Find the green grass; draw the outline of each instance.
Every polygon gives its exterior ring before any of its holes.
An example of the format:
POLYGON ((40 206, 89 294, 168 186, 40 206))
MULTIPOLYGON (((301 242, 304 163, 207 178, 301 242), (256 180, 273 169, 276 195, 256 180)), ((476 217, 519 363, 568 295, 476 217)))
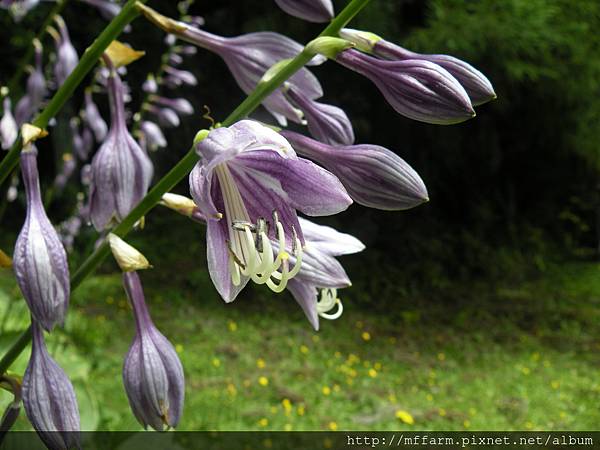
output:
MULTIPOLYGON (((452 292, 438 298, 410 297, 389 281, 379 286, 381 292, 396 299, 395 307, 386 311, 353 307, 353 301, 365 296, 371 301, 378 300, 359 276, 351 290, 341 291, 346 313, 335 322, 322 321, 322 331, 314 332, 289 294, 275 295, 254 286, 229 306, 218 299, 204 272, 196 272, 194 284, 165 283, 150 271, 141 275, 147 287, 147 300, 156 324, 178 349, 186 374, 186 403, 180 430, 351 430, 425 429, 430 430, 585 430, 596 429, 600 420, 600 269, 591 263, 572 263, 547 271, 543 278, 514 286, 455 286, 452 292)), ((48 338, 52 353, 75 381, 85 428, 132 430, 140 428, 130 412, 121 381, 122 362, 135 330, 119 275, 101 275, 88 280, 73 296, 66 332, 57 332, 48 338)), ((13 302, 0 345, 4 349, 16 331, 26 325, 27 313, 9 271, 0 273, 0 312, 13 302)), ((27 355, 12 368, 22 374, 27 355)), ((26 429, 28 424, 21 417, 17 428, 26 429)), ((0 401, 8 402, 9 395, 3 391, 0 401)))

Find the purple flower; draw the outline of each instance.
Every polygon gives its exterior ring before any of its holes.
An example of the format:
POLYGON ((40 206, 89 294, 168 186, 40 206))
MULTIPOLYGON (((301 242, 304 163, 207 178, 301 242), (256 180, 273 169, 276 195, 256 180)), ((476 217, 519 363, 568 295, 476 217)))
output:
POLYGON ((3 101, 3 115, 0 121, 0 143, 3 150, 7 150, 10 149, 17 137, 18 133, 18 127, 14 117, 11 111, 11 101, 9 97, 5 97, 3 101))
POLYGON ((353 200, 362 205, 373 208, 385 210, 402 210, 411 208, 429 200, 427 190, 421 178, 407 163, 394 153, 384 147, 366 144, 337 147, 331 146, 290 131, 280 132, 291 144, 297 152, 318 162, 338 177, 353 200))
POLYGON ((54 183, 55 187, 59 192, 63 190, 74 171, 77 165, 77 163, 75 159, 71 153, 64 153, 62 157, 63 161, 63 164, 60 171, 55 178, 54 183))
POLYGON ((335 256, 357 253, 365 249, 364 244, 354 237, 340 232, 330 227, 318 225, 305 219, 300 218, 300 224, 306 240, 301 269, 295 278, 289 281, 287 287, 303 310, 309 321, 315 330, 319 330, 319 318, 334 319, 340 316, 343 310, 341 301, 337 298, 337 289, 351 286, 351 282, 340 263, 336 260, 335 256), (332 308, 338 306, 336 313, 329 313, 332 308), (319 290, 322 295, 318 301, 319 290))
POLYGON ((79 413, 75 393, 72 385, 66 374, 48 353, 44 340, 43 331, 34 320, 31 325, 33 335, 31 356, 23 378, 22 391, 24 407, 28 418, 42 440, 49 449, 58 450, 80 448, 79 438, 80 422, 79 413))
POLYGON ((207 219, 207 244, 209 273, 217 289, 225 301, 232 302, 249 279, 264 285, 279 293, 299 269, 304 239, 295 210, 313 216, 330 215, 345 210, 352 202, 337 177, 306 159, 298 158, 288 142, 276 132, 256 122, 243 120, 228 128, 218 128, 210 132, 197 146, 196 150, 202 158, 190 174, 190 191, 200 211, 207 219), (290 271, 288 251, 297 257, 298 263, 290 271), (277 240, 279 249, 274 259, 270 239, 277 240))
POLYGON ((12 15, 15 22, 21 21, 24 16, 39 3, 39 0, 0 0, 0 6, 1 8, 9 10, 10 14, 12 15))
POLYGON ((40 42, 34 38, 35 54, 35 67, 28 78, 27 83, 27 88, 26 93, 17 104, 15 112, 15 116, 17 124, 21 125, 29 120, 36 114, 45 98, 47 92, 46 81, 44 76, 42 62, 43 50, 40 42))
POLYGON ((354 133, 352 125, 345 112, 341 109, 332 105, 325 104, 317 102, 306 97, 301 93, 290 87, 286 94, 298 107, 302 111, 307 122, 308 130, 314 138, 322 142, 333 145, 351 145, 354 141, 354 133))
POLYGON ((274 0, 282 10, 291 15, 311 22, 321 23, 330 21, 334 15, 333 5, 331 0, 274 0))
POLYGON ((184 397, 184 375, 182 366, 175 350, 171 344, 159 331, 153 324, 146 305, 140 280, 137 272, 124 272, 123 277, 125 290, 133 308, 136 324, 136 335, 126 357, 123 369, 123 380, 130 406, 137 420, 146 428, 150 426, 157 431, 162 431, 165 427, 174 427, 178 424, 183 409, 184 397))
POLYGON ((159 126, 153 122, 149 121, 142 121, 140 125, 140 129, 142 133, 144 142, 150 150, 155 150, 159 148, 167 147, 167 142, 159 126))
POLYGON ((49 331, 57 324, 63 325, 69 301, 70 290, 68 265, 65 251, 54 228, 48 219, 42 204, 36 158, 38 152, 31 146, 21 152, 21 168, 27 199, 27 214, 25 222, 16 242, 13 261, 16 278, 33 317, 39 322, 42 327, 49 331))
POLYGON ((147 79, 144 82, 142 86, 142 90, 147 93, 156 93, 158 90, 158 85, 156 80, 153 75, 148 75, 147 79))
POLYGON ((93 131, 96 141, 100 143, 104 141, 108 131, 108 127, 101 115, 96 104, 94 103, 91 90, 87 89, 84 94, 85 98, 85 107, 83 116, 85 124, 93 131))
POLYGON ((434 124, 452 124, 461 122, 476 116, 467 93, 457 80, 445 69, 438 65, 421 59, 412 59, 401 61, 391 61, 381 60, 352 49, 348 49, 337 54, 335 60, 346 67, 359 73, 370 79, 378 88, 392 107, 399 113, 411 119, 434 124))
POLYGON ((191 72, 174 68, 167 65, 164 69, 168 75, 166 79, 176 86, 180 86, 182 84, 186 84, 192 86, 197 86, 197 80, 195 76, 191 72))
POLYGON ((178 127, 180 123, 180 119, 176 112, 172 109, 167 107, 162 107, 150 104, 146 106, 147 110, 156 116, 161 124, 161 125, 169 127, 178 127))
POLYGON ((160 96, 155 95, 150 97, 150 101, 156 104, 160 105, 165 106, 175 111, 180 114, 189 115, 193 114, 194 108, 188 100, 184 98, 168 98, 160 96))
POLYGON ((55 20, 58 24, 60 35, 55 37, 55 41, 57 56, 54 70, 57 86, 62 85, 77 65, 79 61, 77 52, 71 42, 65 22, 60 16, 56 16, 55 20))
MULTIPOLYGON (((222 57, 241 89, 247 94, 253 91, 267 70, 280 61, 297 56, 304 49, 301 45, 285 36, 271 32, 257 32, 231 38, 220 37, 182 23, 177 22, 185 29, 177 37, 193 43, 217 54, 222 57)), ((263 105, 277 120, 283 126, 287 125, 287 119, 298 123, 302 122, 302 112, 293 106, 285 97, 282 91, 278 89, 263 101, 263 105)), ((323 95, 322 87, 316 77, 308 69, 302 68, 288 80, 289 84, 308 99, 316 99, 323 95)), ((320 63, 323 59, 315 59, 312 63, 320 63)))
POLYGON ((92 181, 90 187, 90 212, 91 220, 95 228, 100 231, 110 225, 113 220, 121 221, 145 195, 152 179, 153 167, 148 155, 140 147, 129 133, 125 121, 125 113, 123 99, 123 87, 119 76, 113 71, 108 80, 108 89, 111 114, 111 125, 106 139, 94 157, 92 163, 92 181))
POLYGON ((93 146, 93 135, 89 128, 83 125, 81 134, 79 130, 79 118, 72 118, 70 121, 70 126, 72 137, 73 149, 78 158, 82 161, 86 161, 93 146))

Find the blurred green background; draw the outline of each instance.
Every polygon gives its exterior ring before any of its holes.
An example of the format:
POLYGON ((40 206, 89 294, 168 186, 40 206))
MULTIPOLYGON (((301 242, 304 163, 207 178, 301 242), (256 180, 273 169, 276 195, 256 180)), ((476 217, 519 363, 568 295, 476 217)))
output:
MULTIPOLYGON (((600 419, 600 272, 597 264, 600 232, 600 53, 600 4, 595 0, 455 0, 401 1, 373 0, 350 26, 369 30, 418 52, 451 54, 471 62, 491 79, 499 99, 478 109, 476 119, 448 128, 413 122, 396 115, 370 82, 332 63, 314 69, 325 89, 325 101, 344 107, 354 124, 358 142, 378 143, 395 151, 418 171, 427 185, 432 201, 413 210, 393 213, 370 210, 356 205, 336 217, 318 220, 359 237, 368 247, 363 253, 342 258, 354 286, 339 292, 346 310, 336 322, 322 321, 322 330, 315 333, 288 292, 278 295, 252 285, 232 304, 225 305, 212 286, 206 271, 203 227, 159 208, 147 216, 145 231, 133 234, 130 241, 145 253, 155 268, 142 274, 148 304, 158 327, 178 349, 187 376, 186 403, 180 430, 378 430, 405 429, 460 430, 596 429, 600 419)), ((85 429, 138 430, 121 384, 121 365, 135 328, 115 263, 109 261, 74 293, 66 329, 48 336, 51 351, 76 384, 85 429)), ((216 120, 224 118, 244 97, 219 58, 201 50, 182 65, 197 75, 199 86, 178 90, 196 106, 196 114, 176 129, 167 130, 168 148, 152 155, 159 175, 167 171, 187 149, 196 130, 210 125, 201 117, 206 104, 216 120)), ((234 0, 194 4, 191 11, 206 18, 206 30, 228 36, 259 30, 275 30, 307 43, 321 28, 287 16, 270 1, 234 0)), ((51 5, 43 3, 18 24, 0 13, 1 67, 0 84, 6 83, 51 5)), ((147 73, 157 69, 164 49, 164 35, 139 18, 123 40, 148 53, 129 68, 133 110, 142 97, 139 88, 147 73)), ((10 270, 0 273, 0 351, 27 325, 28 315, 10 270)), ((77 48, 82 52, 106 23, 90 7, 72 0, 63 14, 77 48)), ((22 196, 13 204, 3 203, 1 248, 9 254, 24 217, 22 196)), ((77 189, 74 185, 51 203, 48 212, 55 224, 65 220, 73 211, 77 189)), ((48 141, 41 144, 42 184, 53 183, 56 148, 70 144, 48 141)), ((74 271, 93 246, 96 234, 88 228, 79 237, 70 259, 74 271)), ((175 2, 150 0, 149 5, 175 17, 175 2)), ((28 352, 11 369, 23 373, 28 352)), ((77 111, 81 97, 76 95, 66 110, 77 111)), ((263 110, 253 117, 270 121, 263 110)), ((0 400, 8 404, 10 396, 2 391, 0 400)), ((101 108, 107 112, 106 101, 98 96, 101 108)), ((346 2, 335 1, 338 12, 346 2)), ((186 193, 185 181, 176 191, 186 193)), ((22 418, 17 427, 28 428, 22 418)))

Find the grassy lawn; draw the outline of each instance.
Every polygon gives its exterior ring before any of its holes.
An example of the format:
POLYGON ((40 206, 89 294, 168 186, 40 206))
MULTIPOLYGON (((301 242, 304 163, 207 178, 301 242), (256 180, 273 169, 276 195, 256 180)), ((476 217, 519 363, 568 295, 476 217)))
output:
MULTIPOLYGON (((429 430, 596 429, 600 420, 600 267, 589 263, 571 263, 547 272, 543 279, 516 286, 472 286, 440 298, 413 298, 394 290, 393 284, 381 286, 384 295, 397 296, 396 307, 387 311, 353 307, 367 283, 359 278, 352 289, 342 293, 346 308, 343 316, 335 322, 323 321, 321 332, 314 332, 289 294, 276 296, 254 286, 229 306, 218 299, 204 273, 195 273, 194 285, 156 281, 151 271, 142 274, 142 282, 148 281, 147 298, 155 323, 177 348, 186 372, 186 401, 181 430, 364 430, 425 429, 429 430)), ((130 413, 121 381, 122 361, 134 333, 132 317, 118 275, 99 275, 87 281, 73 296, 66 332, 56 332, 48 340, 52 353, 75 381, 84 426, 88 429, 133 430, 141 428, 130 413)), ((0 305, 5 333, 0 342, 2 349, 26 323, 27 313, 10 272, 0 273, 0 305)), ((22 357, 12 369, 23 371, 27 359, 22 357)), ((17 428, 27 429, 27 423, 21 418, 17 428)), ((0 397, 4 403, 10 398, 4 391, 0 397)))

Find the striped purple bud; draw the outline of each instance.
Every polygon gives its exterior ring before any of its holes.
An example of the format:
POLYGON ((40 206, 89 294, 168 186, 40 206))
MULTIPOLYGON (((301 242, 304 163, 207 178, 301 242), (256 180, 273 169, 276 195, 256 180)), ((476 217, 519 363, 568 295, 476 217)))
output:
POLYGON ((11 101, 9 97, 5 97, 3 101, 3 115, 0 121, 0 144, 3 150, 8 150, 13 144, 17 137, 18 133, 18 129, 16 121, 12 113, 11 108, 11 101))
POLYGON ((168 98, 160 96, 155 95, 150 97, 150 101, 156 104, 160 105, 165 106, 175 111, 180 114, 189 115, 193 114, 194 108, 188 100, 184 98, 168 98))
POLYGON ((138 144, 129 133, 125 120, 124 95, 121 79, 113 70, 108 80, 108 89, 111 114, 111 125, 106 139, 94 157, 92 163, 92 181, 90 187, 90 218, 95 228, 100 231, 106 228, 115 220, 119 222, 136 206, 146 193, 150 184, 153 173, 153 165, 145 151, 141 149, 138 144))
POLYGON ((310 133, 314 138, 322 142, 333 145, 350 145, 354 143, 354 133, 352 125, 345 112, 341 109, 332 105, 317 102, 308 98, 301 93, 292 88, 286 91, 286 95, 290 98, 303 113, 310 133))
POLYGON ((143 135, 144 141, 146 145, 149 149, 153 151, 159 148, 163 148, 167 146, 167 142, 162 131, 158 125, 153 122, 149 121, 142 121, 140 125, 140 129, 143 135))
POLYGON ((70 290, 68 265, 65 251, 55 230, 48 218, 42 204, 36 158, 38 152, 31 146, 21 153, 21 167, 27 200, 27 213, 26 220, 16 242, 13 260, 13 264, 17 281, 34 319, 38 321, 44 329, 51 331, 56 324, 63 325, 69 301, 70 290))
POLYGON ((33 41, 35 49, 35 67, 28 78, 26 93, 18 102, 15 111, 16 124, 20 125, 30 120, 38 111, 47 94, 47 90, 46 81, 44 76, 42 63, 43 51, 41 44, 36 38, 33 41))
POLYGON ((420 59, 412 59, 401 61, 386 61, 365 54, 353 49, 349 49, 338 53, 335 59, 340 64, 369 78, 378 88, 392 107, 400 114, 411 119, 433 124, 441 124, 445 125, 459 123, 469 119, 475 116, 468 94, 456 79, 447 70, 436 64, 420 59))
POLYGON ((361 205, 382 210, 402 210, 411 208, 429 200, 425 185, 420 177, 407 163, 394 153, 384 147, 366 144, 336 147, 322 143, 302 135, 289 131, 280 132, 298 153, 316 161, 339 178, 352 199, 361 205))
POLYGON ((57 85, 61 86, 65 81, 77 65, 79 61, 79 58, 77 52, 71 42, 65 22, 59 15, 54 18, 58 25, 60 35, 55 38, 55 43, 57 55, 54 71, 57 85))
POLYGON ((144 298, 142 286, 137 272, 132 271, 123 273, 124 286, 128 297, 132 305, 136 322, 136 335, 126 357, 123 369, 123 381, 132 411, 137 419, 145 428, 149 426, 158 431, 177 426, 183 410, 185 384, 183 369, 176 352, 172 345, 159 331, 154 325, 149 314, 144 298))
POLYGON ((284 11, 292 16, 297 17, 310 22, 321 23, 330 21, 334 15, 333 5, 331 0, 275 0, 276 4, 284 11))
POLYGON ((23 402, 26 414, 37 433, 48 448, 52 450, 58 450, 80 448, 80 420, 76 397, 72 384, 65 373, 49 354, 44 341, 43 332, 39 325, 33 320, 32 327, 33 338, 31 356, 23 380, 22 388, 23 402))

